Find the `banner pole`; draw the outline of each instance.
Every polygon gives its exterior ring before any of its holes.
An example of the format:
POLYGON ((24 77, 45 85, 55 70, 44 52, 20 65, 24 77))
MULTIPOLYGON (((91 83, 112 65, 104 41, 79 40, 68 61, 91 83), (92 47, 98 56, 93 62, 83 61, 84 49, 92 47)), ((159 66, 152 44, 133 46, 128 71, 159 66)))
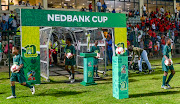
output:
POLYGON ((9 67, 9 79, 10 77, 10 53, 9 40, 9 31, 8 33, 8 55, 9 67))

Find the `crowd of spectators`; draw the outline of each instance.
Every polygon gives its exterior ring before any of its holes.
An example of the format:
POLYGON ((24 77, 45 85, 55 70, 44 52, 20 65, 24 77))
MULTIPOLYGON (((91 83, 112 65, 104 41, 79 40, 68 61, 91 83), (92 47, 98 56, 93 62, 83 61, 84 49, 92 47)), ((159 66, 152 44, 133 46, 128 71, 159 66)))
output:
MULTIPOLYGON (((97 7, 97 11, 100 12, 105 12, 106 14, 107 10, 107 6, 105 2, 103 3, 105 4, 101 4, 100 0, 99 0, 96 5, 97 7)), ((85 12, 89 10, 89 12, 92 12, 93 7, 92 9, 92 3, 90 3, 88 8, 84 7, 82 7, 81 11, 85 11, 85 12)), ((116 13, 115 9, 111 10, 113 11, 109 11, 107 12, 116 13)))
MULTIPOLYGON (((38 4, 40 5, 33 4, 35 5, 30 5, 30 2, 27 0, 26 2, 22 0, 19 0, 18 5, 19 6, 33 7, 33 9, 37 9, 35 8, 40 9, 44 8, 42 7, 40 1, 38 4)), ((11 0, 10 5, 14 5, 14 4, 13 0, 11 0)))
MULTIPOLYGON (((177 15, 177 9, 176 7, 175 14, 175 15, 167 11, 165 13, 163 7, 159 10, 157 7, 156 10, 149 13, 146 12, 146 8, 147 7, 143 6, 143 14, 140 18, 141 23, 133 24, 129 23, 128 25, 127 23, 128 37, 128 45, 133 45, 147 50, 150 57, 157 56, 161 53, 165 45, 165 42, 166 38, 170 38, 172 42, 172 47, 175 48, 174 46, 175 46, 174 44, 178 43, 179 30, 180 24, 179 19, 177 15)), ((134 16, 138 14, 138 10, 135 12, 129 12, 129 18, 136 18, 138 17, 134 16), (135 14, 132 14, 133 13, 135 14)))
POLYGON ((7 32, 8 30, 13 31, 14 31, 15 34, 19 25, 19 23, 16 18, 15 14, 14 14, 12 10, 10 13, 10 14, 8 14, 4 13, 2 16, 2 20, 0 24, 0 28, 1 32, 0 31, 0 36, 2 40, 7 40, 7 32))

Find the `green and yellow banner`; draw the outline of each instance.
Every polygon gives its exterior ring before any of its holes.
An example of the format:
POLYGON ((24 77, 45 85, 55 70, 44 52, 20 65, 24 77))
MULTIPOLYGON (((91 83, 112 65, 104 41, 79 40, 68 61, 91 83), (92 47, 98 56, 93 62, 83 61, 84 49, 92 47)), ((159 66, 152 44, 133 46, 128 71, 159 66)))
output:
POLYGON ((127 49, 127 28, 125 27, 123 28, 114 28, 115 40, 115 46, 118 47, 124 47, 122 48, 127 49))
POLYGON ((126 27, 126 16, 125 14, 115 13, 108 13, 90 12, 86 12, 70 11, 48 10, 30 9, 21 9, 21 16, 22 26, 51 26, 72 27, 112 27, 110 28, 119 27, 126 27))
POLYGON ((40 84, 40 42, 39 35, 40 37, 39 31, 39 27, 31 27, 24 26, 20 27, 22 28, 22 39, 21 46, 22 44, 22 49, 21 51, 24 62, 24 74, 26 78, 27 82, 27 83, 32 84, 40 84))

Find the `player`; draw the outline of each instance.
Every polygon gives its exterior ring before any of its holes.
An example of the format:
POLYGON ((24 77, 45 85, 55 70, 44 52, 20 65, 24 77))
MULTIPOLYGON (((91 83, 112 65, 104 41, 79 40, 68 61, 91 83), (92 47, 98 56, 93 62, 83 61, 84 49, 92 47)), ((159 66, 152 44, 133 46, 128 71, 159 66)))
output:
MULTIPOLYGON (((98 45, 98 41, 96 39, 95 44, 95 45, 91 47, 90 52, 99 53, 100 51, 99 46, 96 45, 98 45)), ((99 76, 97 72, 98 70, 98 57, 95 57, 94 60, 94 67, 93 65, 94 69, 94 70, 96 73, 95 77, 98 78, 99 78, 99 76)))
POLYGON ((168 38, 166 41, 166 45, 164 47, 163 52, 162 65, 162 69, 164 72, 163 79, 163 83, 161 87, 162 88, 166 89, 170 89, 171 87, 169 84, 170 80, 171 80, 175 73, 173 65, 171 65, 171 61, 167 62, 170 64, 167 66, 165 65, 164 61, 167 60, 171 59, 171 39, 168 38), (169 68, 171 71, 171 75, 170 73, 169 77, 167 81, 166 80, 168 74, 169 68), (172 66, 169 66, 170 65, 172 66))
POLYGON ((34 86, 30 86, 27 82, 26 84, 26 81, 23 70, 23 61, 21 55, 19 53, 19 47, 14 46, 12 49, 12 52, 14 56, 13 59, 13 64, 15 64, 21 67, 18 68, 18 69, 14 70, 11 74, 10 80, 11 82, 12 95, 6 98, 9 99, 16 98, 15 89, 15 81, 19 82, 20 84, 24 86, 29 87, 33 95, 35 92, 35 88, 34 86), (17 73, 12 73, 16 71, 17 71, 19 70, 19 72, 17 73))
POLYGON ((136 47, 129 46, 128 49, 130 52, 133 52, 133 56, 131 61, 130 64, 132 64, 132 62, 134 59, 135 55, 139 55, 138 56, 139 61, 138 59, 139 72, 136 73, 138 74, 142 72, 142 59, 145 60, 145 61, 147 65, 149 70, 149 74, 151 74, 152 71, 151 66, 151 65, 148 59, 147 52, 143 49, 136 47))
POLYGON ((70 77, 69 78, 71 83, 73 83, 75 81, 75 77, 74 66, 76 62, 75 61, 75 51, 76 53, 74 46, 70 43, 72 42, 71 38, 67 38, 66 40, 66 44, 67 44, 64 50, 65 54, 64 63, 65 61, 65 68, 68 72, 70 75, 70 77), (71 56, 68 58, 66 57, 67 53, 71 53, 71 56), (68 66, 71 66, 72 74, 71 72, 68 68, 68 66))

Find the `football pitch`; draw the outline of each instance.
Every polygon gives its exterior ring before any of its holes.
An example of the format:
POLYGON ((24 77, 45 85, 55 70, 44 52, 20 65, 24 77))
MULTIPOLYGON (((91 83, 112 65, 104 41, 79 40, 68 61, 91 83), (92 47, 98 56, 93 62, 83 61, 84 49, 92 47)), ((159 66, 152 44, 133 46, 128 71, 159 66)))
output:
POLYGON ((17 98, 15 99, 6 100, 6 96, 7 97, 11 95, 11 91, 10 82, 8 78, 8 72, 0 72, 0 104, 116 104, 114 103, 123 104, 180 104, 180 58, 175 58, 173 59, 174 63, 174 66, 176 73, 172 80, 171 80, 170 84, 173 88, 167 90, 161 89, 162 79, 163 73, 161 67, 161 60, 151 60, 152 67, 155 67, 155 71, 151 74, 146 75, 142 74, 135 74, 134 72, 130 71, 129 78, 129 98, 127 99, 118 100, 112 97, 112 71, 107 72, 108 76, 103 78, 103 80, 101 79, 95 82, 99 85, 87 86, 82 86, 79 82, 83 79, 77 78, 77 83, 71 84, 67 83, 68 79, 67 77, 61 76, 51 76, 50 78, 51 82, 44 82, 43 81, 41 85, 35 85, 36 91, 35 95, 32 95, 30 89, 26 87, 19 85, 21 84, 16 83, 16 94, 17 98))

